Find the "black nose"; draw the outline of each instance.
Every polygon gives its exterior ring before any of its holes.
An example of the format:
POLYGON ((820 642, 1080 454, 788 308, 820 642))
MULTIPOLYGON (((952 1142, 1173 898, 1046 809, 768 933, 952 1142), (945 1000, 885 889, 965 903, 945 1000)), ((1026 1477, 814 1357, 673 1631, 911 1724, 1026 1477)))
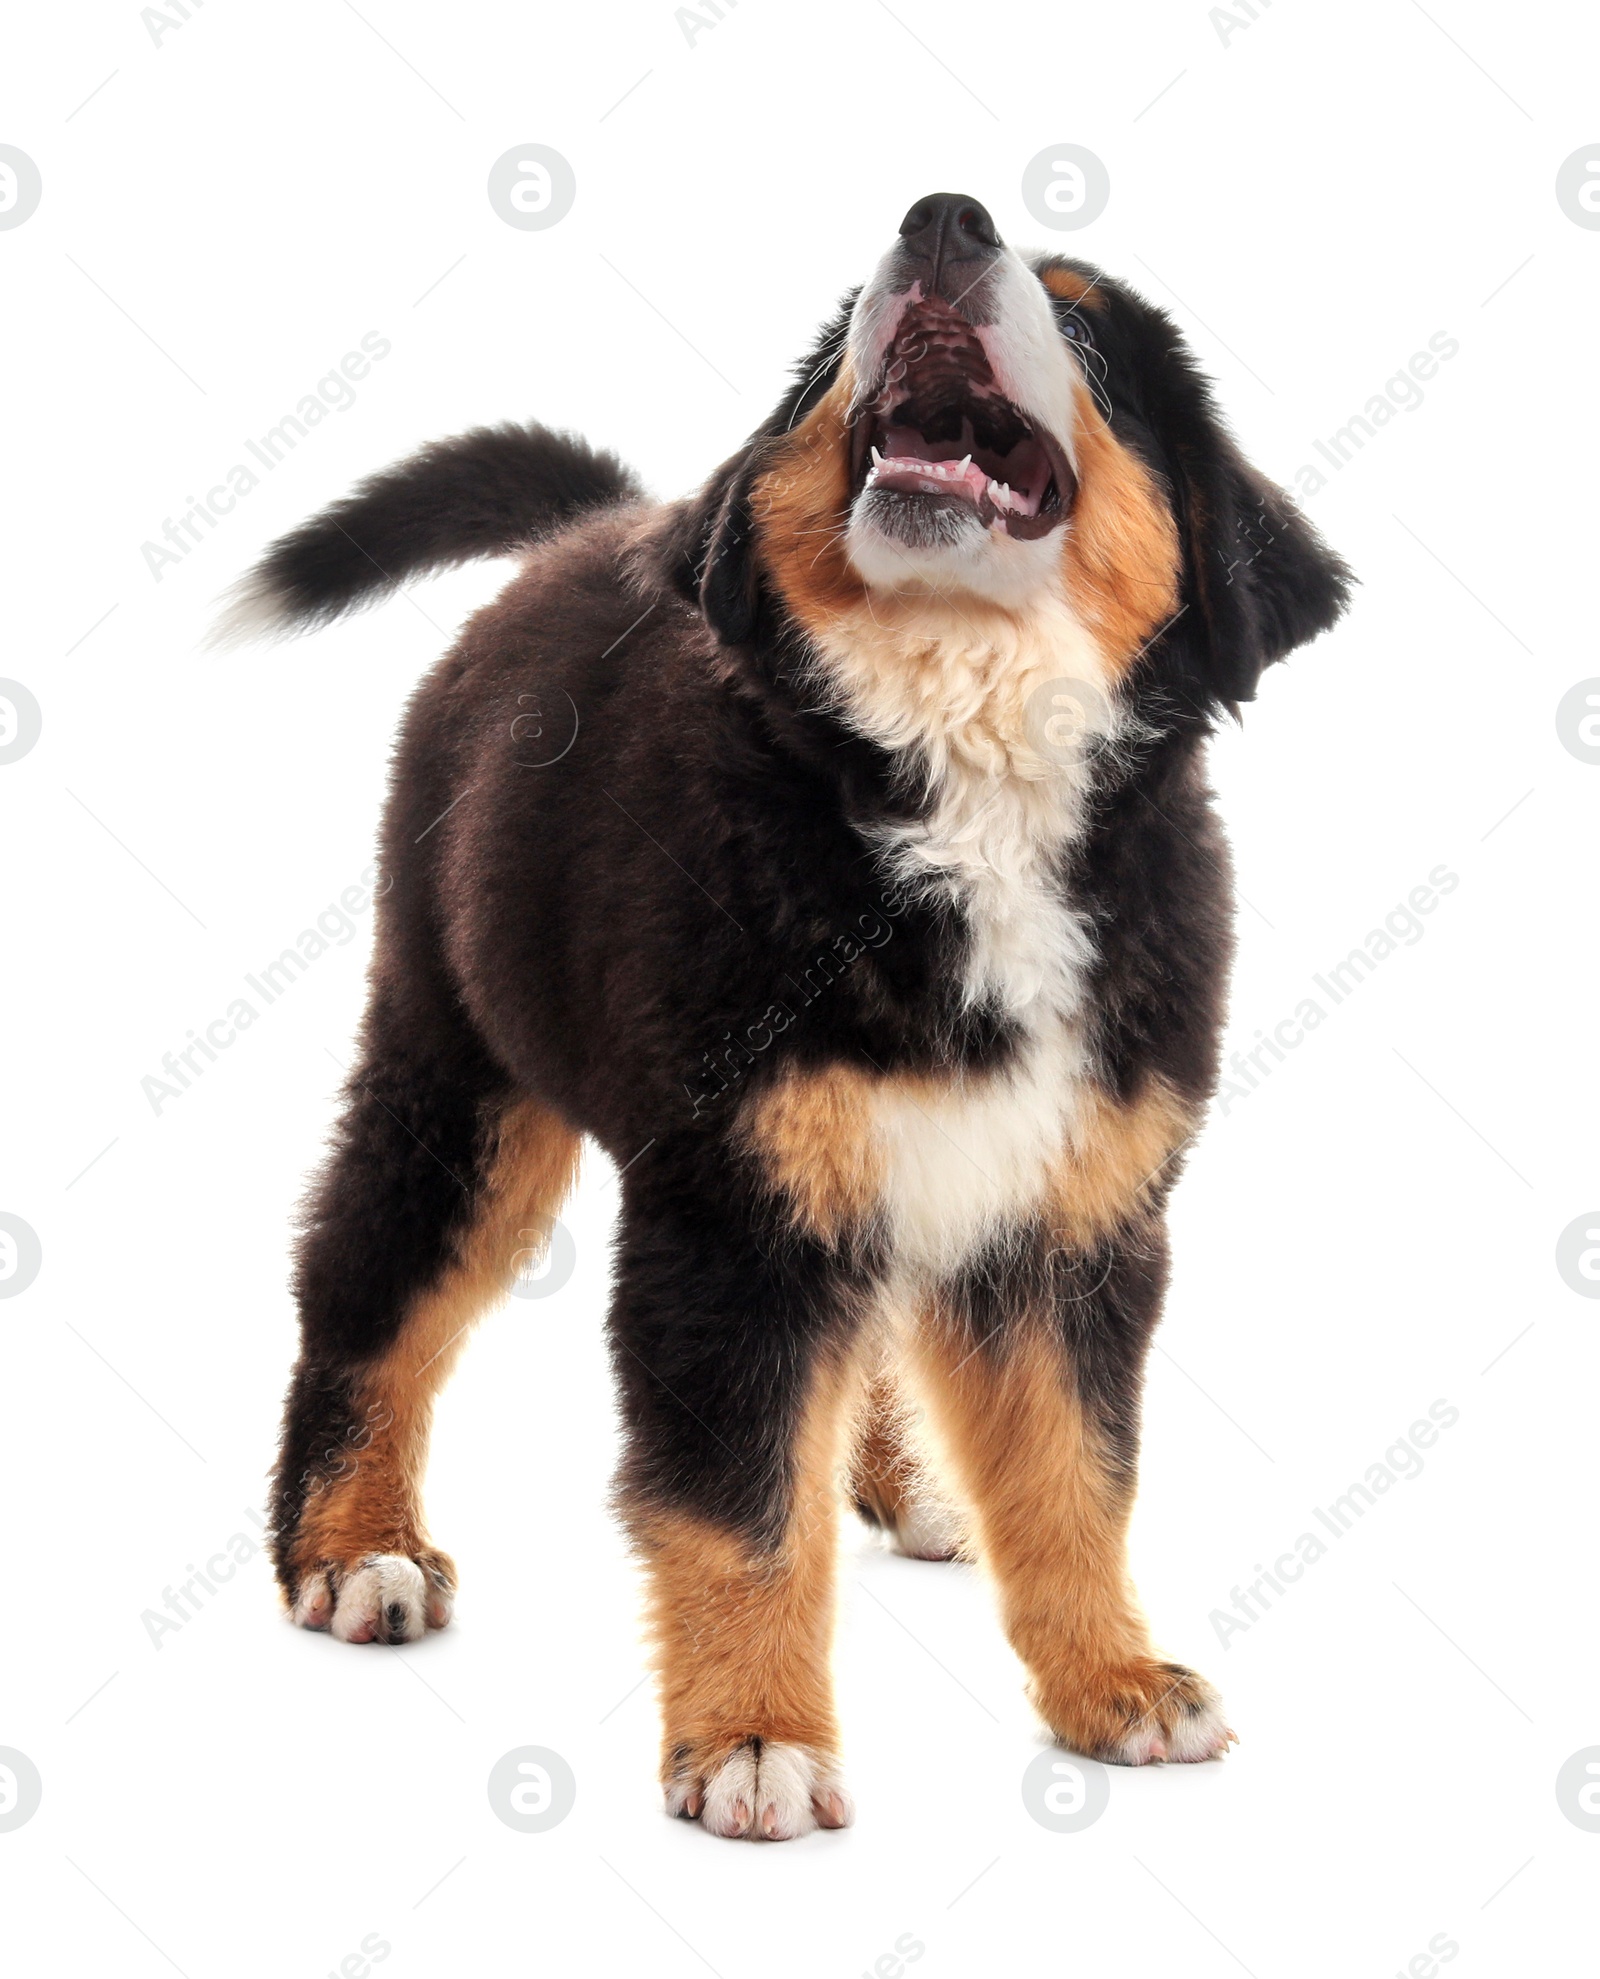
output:
POLYGON ((981 204, 965 195, 942 193, 925 197, 914 204, 903 219, 899 232, 912 246, 926 249, 948 241, 950 252, 962 255, 973 255, 998 248, 1001 243, 991 216, 981 204))
POLYGON ((942 279, 951 265, 989 258, 1002 244, 990 214, 980 203, 962 194, 940 193, 922 198, 909 209, 899 230, 909 252, 930 265, 930 287, 942 293, 942 279))

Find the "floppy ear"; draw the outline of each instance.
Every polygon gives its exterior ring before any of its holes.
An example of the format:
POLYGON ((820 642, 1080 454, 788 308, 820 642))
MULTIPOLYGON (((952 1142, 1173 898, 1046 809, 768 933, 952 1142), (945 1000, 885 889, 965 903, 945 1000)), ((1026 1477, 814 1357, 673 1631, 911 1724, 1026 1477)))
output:
POLYGON ((753 444, 719 469, 701 498, 706 502, 704 544, 698 594, 704 618, 723 644, 749 644, 755 637, 760 616, 761 588, 753 539, 752 488, 759 472, 763 449, 753 444))
POLYGON ((1263 669, 1332 626, 1347 605, 1352 574, 1301 513, 1289 495, 1246 462, 1228 432, 1213 418, 1201 446, 1187 450, 1182 464, 1188 602, 1198 621, 1190 630, 1209 692, 1230 707, 1253 698, 1263 669))
POLYGON ((760 446, 753 442, 721 465, 702 488, 681 506, 672 524, 665 547, 673 583, 681 594, 700 607, 708 624, 723 644, 749 644, 756 632, 760 606, 760 586, 752 540, 751 490, 759 468, 760 446))

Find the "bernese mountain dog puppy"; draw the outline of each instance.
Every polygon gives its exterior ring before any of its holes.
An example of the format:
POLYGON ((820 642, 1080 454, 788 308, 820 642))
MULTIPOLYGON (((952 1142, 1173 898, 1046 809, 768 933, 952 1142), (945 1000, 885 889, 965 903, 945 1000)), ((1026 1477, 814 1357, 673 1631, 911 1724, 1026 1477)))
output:
POLYGON ((1214 1759, 1233 1738, 1211 1685, 1155 1651, 1125 1567, 1144 1361, 1168 1274, 1163 1208, 1213 1088, 1232 935, 1228 856, 1205 781, 1206 735, 1254 693, 1261 670, 1336 621, 1350 577, 1285 496, 1242 458, 1172 321, 1082 261, 1019 256, 970 197, 920 199, 866 286, 845 299, 760 430, 690 499, 652 504, 617 459, 544 427, 504 425, 428 446, 274 545, 234 602, 231 633, 313 627, 447 563, 517 550, 523 567, 414 695, 394 758, 369 1005, 331 1156, 309 1199, 296 1270, 304 1343, 288 1399, 273 1509, 276 1567, 295 1622, 353 1642, 406 1642, 450 1620, 457 1576, 429 1537, 419 1496, 433 1402, 474 1320, 550 1237, 588 1136, 618 1165, 623 1197, 608 1328, 627 1439, 616 1500, 649 1577, 667 1808, 722 1835, 778 1839, 851 1821, 829 1673, 839 1507, 853 1506, 908 1554, 981 1560, 1052 1734, 1078 1752, 1121 1764, 1214 1759))

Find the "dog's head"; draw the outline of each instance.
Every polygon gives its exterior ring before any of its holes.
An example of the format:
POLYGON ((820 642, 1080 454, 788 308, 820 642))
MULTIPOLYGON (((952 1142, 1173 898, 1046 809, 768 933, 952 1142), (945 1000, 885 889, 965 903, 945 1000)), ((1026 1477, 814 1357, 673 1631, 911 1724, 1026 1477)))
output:
POLYGON ((816 636, 877 600, 943 599, 957 609, 1029 613, 1049 597, 1067 601, 1096 642, 1112 678, 1145 659, 1168 693, 1194 706, 1251 699, 1262 668, 1331 625, 1344 606, 1349 576, 1283 492, 1247 464, 1219 417, 1209 388, 1167 315, 1085 264, 1053 256, 1028 261, 1000 240, 989 214, 973 199, 943 193, 916 202, 867 285, 845 301, 772 416, 683 513, 675 545, 679 578, 726 644, 756 643, 785 620, 816 636))

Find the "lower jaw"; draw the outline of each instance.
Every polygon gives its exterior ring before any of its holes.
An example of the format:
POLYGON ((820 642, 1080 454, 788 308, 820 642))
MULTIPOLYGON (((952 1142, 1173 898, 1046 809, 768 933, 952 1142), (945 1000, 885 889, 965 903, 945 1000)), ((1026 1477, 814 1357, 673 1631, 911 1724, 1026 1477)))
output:
POLYGON ((946 548, 976 552, 984 545, 1000 546, 1012 542, 1034 542, 1050 535, 1064 519, 1056 512, 1037 516, 985 516, 969 502, 954 496, 913 495, 890 490, 868 489, 858 496, 851 510, 851 532, 871 530, 891 542, 915 549, 946 548))
POLYGON ((865 524, 896 541, 920 548, 957 542, 976 542, 985 538, 999 542, 1037 542, 1061 525, 1060 511, 1047 511, 1042 515, 1003 515, 996 508, 985 513, 957 495, 912 495, 898 489, 862 489, 850 510, 851 524, 865 524))
POLYGON ((884 514, 881 501, 869 495, 859 498, 851 512, 844 543, 847 559, 856 576, 873 592, 963 594, 1005 607, 1021 607, 1054 584, 1059 570, 1058 543, 1052 533, 1029 540, 1014 540, 1003 528, 985 528, 970 507, 937 523, 927 513, 918 520, 908 512, 884 514))

